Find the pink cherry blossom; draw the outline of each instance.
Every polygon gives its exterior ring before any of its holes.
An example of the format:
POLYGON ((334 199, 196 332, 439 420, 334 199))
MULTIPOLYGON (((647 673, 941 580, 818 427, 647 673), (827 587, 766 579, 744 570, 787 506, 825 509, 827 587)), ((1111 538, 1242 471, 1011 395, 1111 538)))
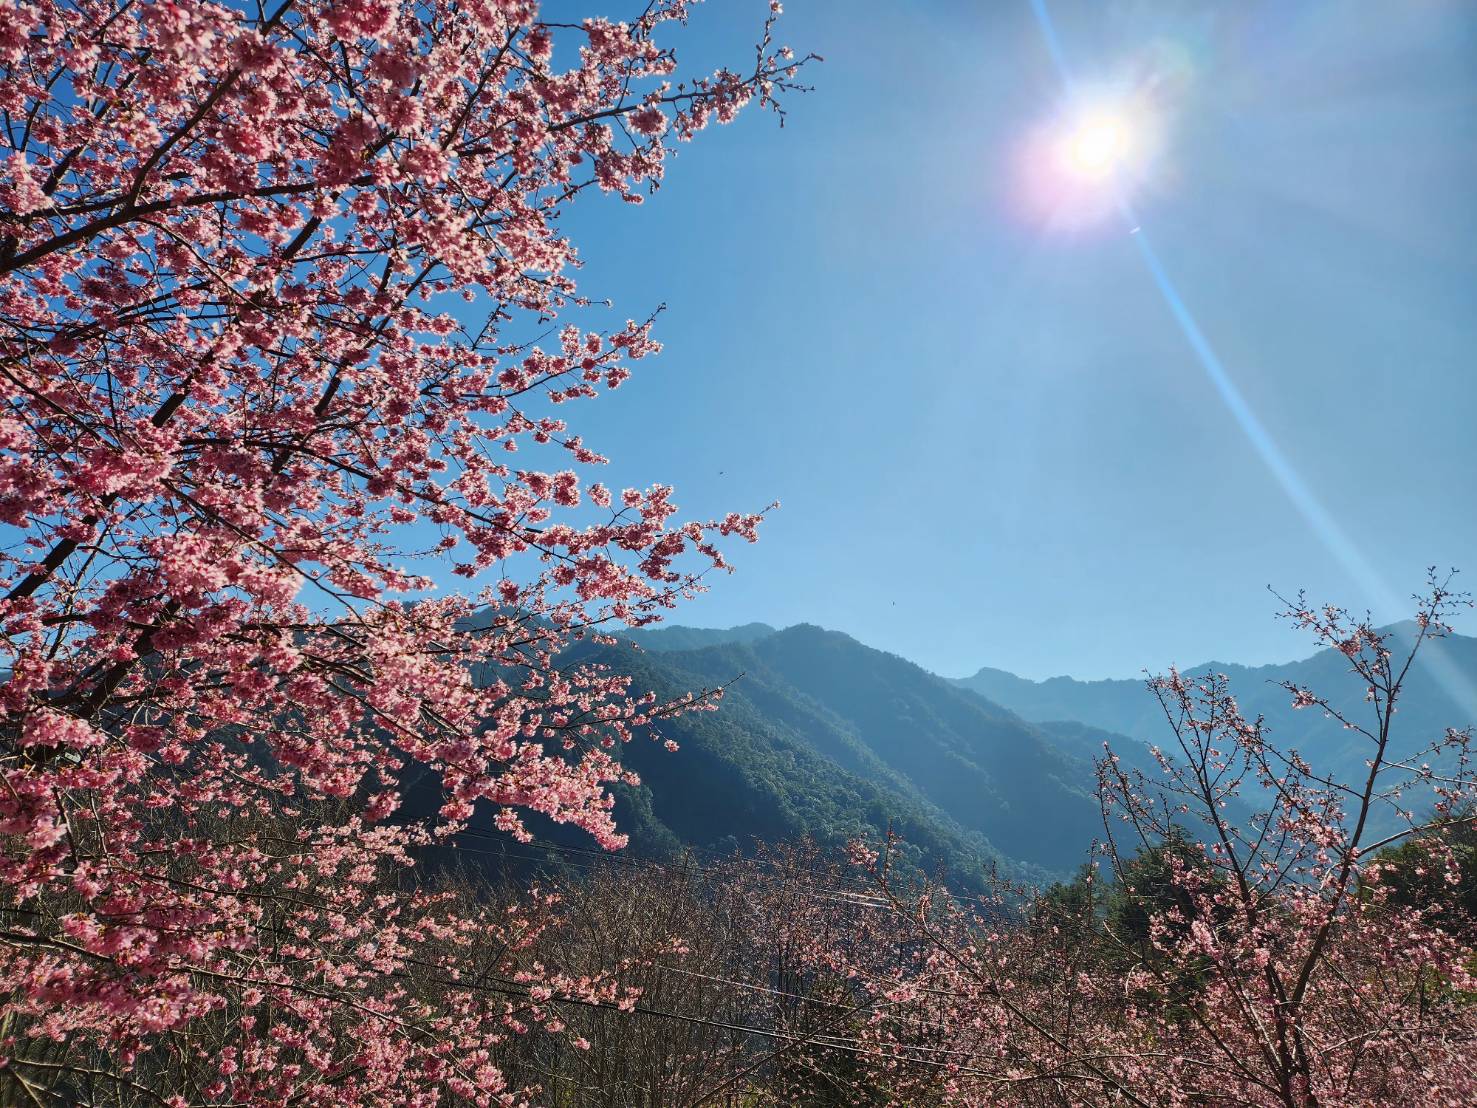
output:
POLYGON ((530 810, 620 847, 609 786, 631 778, 612 751, 650 720, 708 704, 702 691, 658 705, 600 666, 567 664, 567 647, 609 622, 647 623, 699 588, 726 535, 752 540, 762 512, 683 522, 668 487, 632 491, 617 509, 587 471, 605 460, 569 428, 569 417, 658 350, 648 320, 603 333, 583 330, 561 211, 592 188, 637 200, 660 182, 672 142, 795 88, 796 60, 770 44, 772 17, 751 69, 681 82, 666 35, 687 16, 685 0, 637 4, 631 22, 546 26, 533 0, 284 0, 261 9, 211 3, 6 0, 0 7, 0 104, 10 121, 0 154, 0 359, 8 402, 0 418, 0 618, 5 630, 0 804, 4 1052, 14 1089, 60 1081, 51 1049, 85 1053, 115 1085, 176 1097, 162 1082, 172 1051, 215 1059, 204 1098, 242 1104, 518 1103, 488 1052, 511 1028, 536 1025, 525 999, 453 988, 478 943, 521 944, 550 910, 538 899, 508 918, 406 888, 417 854, 472 821, 519 833, 530 810), (439 784, 440 815, 419 824, 404 816, 404 784, 425 771, 439 784), (468 596, 436 593, 440 570, 476 583, 468 596), (552 346, 535 337, 557 316, 570 317, 552 346))
MULTIPOLYGON (((1381 849, 1406 841, 1431 860, 1410 867, 1411 875, 1455 888, 1464 875, 1445 835, 1470 823, 1477 800, 1470 731, 1449 732, 1422 747, 1397 738, 1394 710, 1413 659, 1468 599, 1434 574, 1415 618, 1416 636, 1399 647, 1365 620, 1296 599, 1286 617, 1345 658, 1354 687, 1368 692, 1364 713, 1342 720, 1367 751, 1366 772, 1346 781, 1328 773, 1316 758, 1279 747, 1260 721, 1244 719, 1223 674, 1192 678, 1175 671, 1151 681, 1172 740, 1156 751, 1159 773, 1131 772, 1110 750, 1099 766, 1105 840, 1101 857, 1068 889, 1037 896, 1004 886, 981 902, 957 898, 933 884, 910 888, 891 867, 896 842, 854 848, 854 859, 872 878, 887 940, 863 942, 860 931, 818 927, 810 965, 857 982, 856 1005, 869 1013, 857 1035, 874 1083, 884 1080, 894 1103, 994 1104, 1275 1105, 1466 1104, 1477 1096, 1469 1049, 1477 1033, 1472 921, 1396 900, 1381 849), (1422 787, 1430 819, 1414 816, 1408 795, 1422 787)), ((1291 687, 1295 699, 1338 712, 1311 690, 1291 687)))

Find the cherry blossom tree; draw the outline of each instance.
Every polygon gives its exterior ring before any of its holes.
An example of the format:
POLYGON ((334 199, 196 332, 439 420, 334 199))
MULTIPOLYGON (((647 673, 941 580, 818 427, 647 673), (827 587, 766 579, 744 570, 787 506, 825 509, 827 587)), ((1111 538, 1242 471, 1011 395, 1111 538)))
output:
POLYGON ((610 621, 648 623, 726 565, 720 541, 755 539, 758 513, 682 522, 667 485, 613 492, 590 476, 604 459, 566 424, 564 409, 619 385, 656 346, 647 320, 604 331, 579 326, 574 250, 556 220, 584 192, 638 202, 656 188, 674 147, 749 105, 778 111, 802 61, 773 41, 774 3, 750 67, 680 80, 670 41, 689 17, 688 0, 652 0, 629 21, 543 22, 534 0, 279 0, 269 5, 143 0, 0 0, 0 376, 0 587, 5 656, 0 708, 0 1052, 8 1099, 109 1098, 147 1103, 515 1103, 491 1055, 497 1038, 534 1024, 553 988, 609 1003, 611 981, 520 982, 503 995, 457 989, 481 943, 513 949, 542 926, 540 902, 493 918, 395 879, 415 850, 489 810, 499 828, 521 836, 527 810, 585 829, 604 847, 620 847, 608 785, 628 778, 613 748, 662 715, 709 704, 702 692, 665 705, 632 693, 618 673, 558 664, 564 645, 610 621), (418 767, 438 774, 445 796, 437 821, 413 826, 396 817, 402 782, 418 767), (187 1089, 168 1088, 169 1057, 209 1053, 213 1073, 187 1089), (465 596, 432 589, 441 571, 468 579, 465 596))
POLYGON ((1315 689, 1287 685, 1294 706, 1325 713, 1366 744, 1363 772, 1348 780, 1321 769, 1317 751, 1282 749, 1262 721, 1244 718, 1224 676, 1171 673, 1151 681, 1174 742, 1155 750, 1158 772, 1128 771, 1110 749, 1099 767, 1106 833, 1103 858, 1072 884, 1030 899, 1005 890, 984 905, 963 902, 934 885, 911 889, 891 870, 889 852, 856 848, 912 957, 876 964, 845 952, 873 1014, 867 1025, 871 1049, 897 1058, 887 1069, 899 1103, 1006 1104, 1360 1105, 1373 1103, 1468 1104, 1476 1100, 1477 955, 1464 914, 1451 908, 1470 879, 1458 831, 1474 819, 1470 731, 1453 729, 1412 746, 1396 742, 1398 703, 1415 659, 1467 599, 1434 574, 1416 612, 1414 636, 1402 643, 1345 611, 1292 601, 1285 616, 1347 660, 1350 677, 1365 693, 1365 711, 1351 715, 1315 689))

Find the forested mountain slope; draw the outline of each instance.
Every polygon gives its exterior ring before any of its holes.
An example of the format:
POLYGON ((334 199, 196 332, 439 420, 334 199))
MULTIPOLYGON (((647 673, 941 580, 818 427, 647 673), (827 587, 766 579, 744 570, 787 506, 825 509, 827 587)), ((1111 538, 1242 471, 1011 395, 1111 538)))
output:
POLYGON ((579 656, 604 661, 662 695, 693 688, 729 685, 720 709, 662 722, 659 735, 680 744, 675 754, 642 736, 624 748, 622 757, 643 778, 640 789, 622 790, 616 813, 636 853, 670 853, 683 846, 722 851, 806 834, 834 847, 861 833, 875 837, 890 827, 904 840, 913 859, 924 868, 946 867, 957 881, 972 884, 992 861, 1020 876, 1044 878, 1069 872, 1101 831, 1090 757, 1013 714, 894 655, 869 648, 842 634, 804 625, 761 635, 753 625, 727 632, 675 628, 636 633, 643 645, 585 646, 579 656), (705 640, 713 645, 672 649, 671 645, 705 640))

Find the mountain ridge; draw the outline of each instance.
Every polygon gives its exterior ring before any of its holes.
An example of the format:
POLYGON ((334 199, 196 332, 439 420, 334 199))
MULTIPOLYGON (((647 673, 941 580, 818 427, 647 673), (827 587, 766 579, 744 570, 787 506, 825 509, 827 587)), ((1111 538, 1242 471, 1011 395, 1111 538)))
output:
MULTIPOLYGON (((595 662, 632 677, 632 691, 670 699, 697 688, 727 687, 718 711, 686 714, 643 729, 619 755, 642 779, 639 787, 616 786, 616 824, 631 836, 631 853, 667 858, 688 849, 721 853, 751 850, 756 841, 809 838, 836 850, 854 838, 898 834, 903 861, 918 871, 949 871, 957 887, 982 889, 992 868, 1037 884, 1059 879, 1076 869, 1103 832, 1093 764, 1107 743, 1127 766, 1153 776, 1159 769, 1148 745, 1170 746, 1164 713, 1141 681, 1123 679, 1094 682, 1062 677, 1037 682, 986 667, 968 678, 944 678, 897 654, 864 645, 845 633, 802 622, 783 629, 753 622, 730 628, 657 627, 622 631, 609 641, 579 643, 566 658, 572 664, 595 662)), ((1362 753, 1344 732, 1330 733, 1306 713, 1290 717, 1290 698, 1271 681, 1281 676, 1333 692, 1348 661, 1325 650, 1293 663, 1253 667, 1207 663, 1188 672, 1227 671, 1248 713, 1264 712, 1278 744, 1308 747, 1343 767, 1356 766, 1362 753)), ((1412 705, 1426 703, 1401 721, 1418 733, 1444 710, 1425 667, 1416 667, 1410 687, 1412 705)), ((533 826, 537 837, 576 846, 577 833, 551 824, 533 826)), ((1462 638, 1455 646, 1465 672, 1477 672, 1477 640, 1462 638)))
MULTIPOLYGON (((1342 716, 1353 719, 1368 711, 1362 681, 1350 675, 1348 659, 1330 647, 1293 662, 1250 666, 1210 661, 1181 671, 1190 677, 1224 673, 1243 713, 1248 720, 1260 718, 1271 741, 1284 751, 1296 750, 1320 771, 1350 782, 1361 779, 1367 766, 1368 740, 1317 709, 1297 709, 1282 682, 1312 689, 1329 700, 1342 716)), ((970 677, 951 680, 1007 707, 1041 727, 1063 719, 1117 733, 1144 743, 1165 745, 1170 729, 1161 707, 1142 682, 1128 679, 1081 681, 1063 676, 1038 682, 985 666, 970 677)), ((1424 642, 1404 684, 1387 756, 1397 760, 1415 756, 1450 729, 1477 725, 1477 696, 1471 681, 1477 674, 1477 638, 1455 634, 1424 642)), ((1397 655, 1412 644, 1416 626, 1409 620, 1379 629, 1397 655)), ((1380 810, 1374 818, 1376 827, 1389 834, 1402 825, 1394 810, 1380 810)), ((1417 810, 1433 804, 1435 797, 1428 788, 1409 793, 1403 802, 1417 810)))
POLYGON ((632 677, 632 692, 654 691, 662 699, 696 688, 727 686, 720 709, 667 719, 621 747, 621 758, 643 781, 636 789, 617 789, 616 819, 637 852, 663 854, 685 846, 703 851, 745 849, 753 839, 811 838, 837 849, 858 835, 875 839, 893 830, 917 870, 949 869, 962 884, 980 887, 992 867, 1038 883, 1073 872, 1102 830, 1090 760, 1012 712, 909 661, 809 623, 778 630, 750 624, 731 629, 662 628, 653 649, 651 632, 619 635, 615 643, 584 643, 569 655, 570 663, 597 662, 632 677), (654 738, 675 741, 680 750, 670 754, 654 738))

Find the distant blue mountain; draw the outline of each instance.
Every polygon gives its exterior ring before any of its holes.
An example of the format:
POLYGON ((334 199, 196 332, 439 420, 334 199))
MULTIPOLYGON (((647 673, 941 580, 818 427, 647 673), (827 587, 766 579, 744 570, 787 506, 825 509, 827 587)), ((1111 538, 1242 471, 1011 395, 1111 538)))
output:
MULTIPOLYGON (((1282 682, 1308 686, 1328 697, 1344 716, 1359 719, 1370 712, 1361 682, 1350 674, 1348 661, 1336 651, 1327 648, 1299 661, 1255 667, 1211 662, 1184 671, 1197 676, 1213 672, 1226 674, 1243 714, 1250 719, 1262 716, 1272 741, 1281 749, 1296 749, 1318 769, 1335 772, 1346 781, 1360 777, 1369 753, 1367 739, 1316 710, 1295 710, 1282 682)), ((1065 676, 1035 682, 998 669, 986 668, 953 683, 976 692, 1042 727, 1053 721, 1073 721, 1128 736, 1145 743, 1168 746, 1172 738, 1164 714, 1142 680, 1079 681, 1065 676)), ((1425 643, 1406 681, 1392 733, 1393 754, 1396 758, 1421 749, 1449 728, 1477 725, 1477 638, 1455 635, 1425 643)), ((1410 644, 1415 625, 1402 622, 1383 629, 1397 655, 1410 644)))
MULTIPOLYGON (((844 634, 803 624, 780 631, 759 622, 726 629, 666 627, 621 632, 614 644, 580 643, 567 656, 568 663, 599 661, 633 677, 633 689, 668 697, 704 687, 728 686, 720 709, 666 720, 621 748, 620 755, 643 783, 617 789, 616 817, 637 855, 671 856, 685 849, 722 852, 751 849, 755 842, 809 837, 834 848, 859 835, 875 839, 892 829, 904 842, 904 860, 920 870, 947 871, 956 887, 980 887, 992 866, 1024 880, 1049 881, 1074 871, 1102 832, 1093 764, 1107 742, 1130 768, 1156 769, 1146 744, 1168 745, 1168 730, 1157 702, 1140 681, 1029 680, 987 668, 964 680, 945 680, 900 657, 864 645, 844 634), (671 754, 654 739, 672 739, 681 749, 671 754)), ((1277 681, 1292 680, 1351 696, 1343 656, 1327 650, 1297 663, 1253 668, 1210 664, 1192 670, 1228 672, 1245 711, 1264 714, 1278 742, 1356 769, 1364 755, 1359 740, 1314 712, 1293 712, 1277 681)), ((1409 745, 1477 717, 1476 709, 1427 662, 1412 671, 1399 723, 1409 745)), ((1457 637, 1440 644, 1451 671, 1477 677, 1477 640, 1457 637)), ((589 845, 581 836, 534 819, 536 835, 569 845, 589 845)))

